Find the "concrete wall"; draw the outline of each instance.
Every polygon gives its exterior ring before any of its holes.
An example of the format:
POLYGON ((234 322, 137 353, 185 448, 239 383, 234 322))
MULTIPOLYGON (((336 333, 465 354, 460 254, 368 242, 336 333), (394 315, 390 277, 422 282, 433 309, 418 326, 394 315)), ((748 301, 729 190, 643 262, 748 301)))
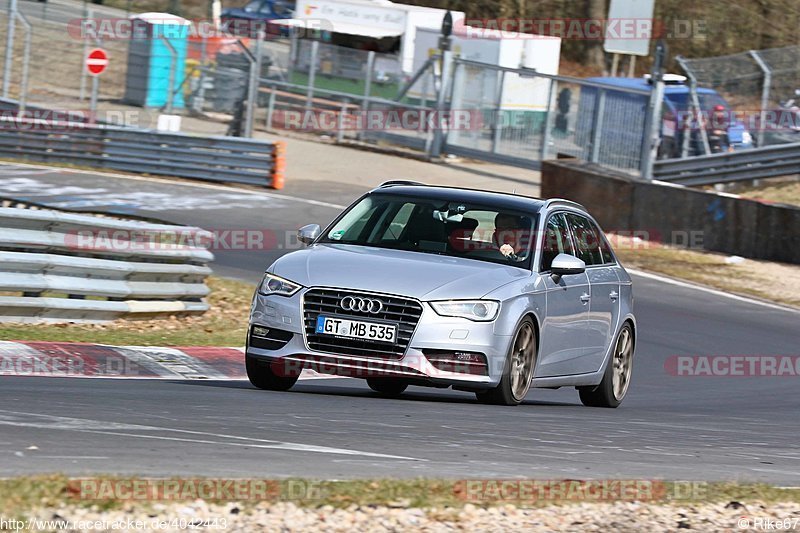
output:
POLYGON ((659 182, 647 182, 576 160, 542 161, 541 178, 541 194, 543 198, 561 197, 581 203, 593 214, 605 231, 641 232, 652 240, 671 244, 686 245, 691 243, 703 249, 751 258, 800 264, 800 207, 777 204, 768 204, 731 195, 705 191, 659 182))

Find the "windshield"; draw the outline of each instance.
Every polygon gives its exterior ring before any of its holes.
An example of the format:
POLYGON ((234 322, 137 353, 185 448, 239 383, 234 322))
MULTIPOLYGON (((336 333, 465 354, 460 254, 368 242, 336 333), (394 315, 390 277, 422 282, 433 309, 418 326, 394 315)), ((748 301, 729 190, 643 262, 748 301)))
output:
MULTIPOLYGON (((712 113, 715 106, 720 105, 724 106, 726 110, 730 108, 727 103, 719 94, 713 93, 707 93, 699 92, 698 95, 699 104, 702 110, 708 114, 712 113)), ((690 102, 688 93, 679 93, 669 94, 664 97, 672 103, 680 114, 688 111, 690 102)))
POLYGON ((531 242, 535 227, 535 216, 518 211, 456 201, 434 200, 416 197, 382 194, 374 194, 366 197, 349 209, 318 242, 360 245, 386 248, 472 259, 529 268, 531 259, 531 242))

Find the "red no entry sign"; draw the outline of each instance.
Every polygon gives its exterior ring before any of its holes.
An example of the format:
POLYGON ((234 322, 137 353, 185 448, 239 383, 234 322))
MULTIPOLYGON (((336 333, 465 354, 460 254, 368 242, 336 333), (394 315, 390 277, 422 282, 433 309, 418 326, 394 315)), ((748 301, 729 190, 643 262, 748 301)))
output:
POLYGON ((109 62, 107 53, 102 49, 97 48, 90 51, 86 57, 85 64, 87 70, 89 74, 95 76, 99 75, 105 71, 109 62))

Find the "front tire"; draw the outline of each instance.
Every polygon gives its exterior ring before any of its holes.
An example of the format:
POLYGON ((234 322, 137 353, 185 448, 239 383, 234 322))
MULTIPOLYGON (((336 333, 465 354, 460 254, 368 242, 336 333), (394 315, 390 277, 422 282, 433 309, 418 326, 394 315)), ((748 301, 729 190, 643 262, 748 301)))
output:
POLYGON ((537 341, 533 321, 527 316, 519 325, 513 339, 509 353, 507 357, 503 375, 499 384, 496 388, 475 393, 478 401, 489 404, 513 406, 522 402, 530 387, 535 367, 537 354, 537 341))
POLYGON ((620 405, 628 390, 632 373, 632 363, 634 351, 634 337, 631 325, 627 322, 620 331, 614 349, 608 362, 601 383, 594 387, 578 387, 581 402, 586 406, 593 407, 615 408, 620 405))
POLYGON ((246 370, 248 378, 252 385, 262 390, 279 391, 288 391, 297 381, 300 376, 280 376, 275 373, 271 364, 267 361, 257 359, 246 355, 246 370))
POLYGON ((386 378, 375 377, 366 379, 368 385, 372 390, 385 396, 392 397, 398 396, 404 392, 408 386, 408 383, 403 380, 394 378, 386 378))

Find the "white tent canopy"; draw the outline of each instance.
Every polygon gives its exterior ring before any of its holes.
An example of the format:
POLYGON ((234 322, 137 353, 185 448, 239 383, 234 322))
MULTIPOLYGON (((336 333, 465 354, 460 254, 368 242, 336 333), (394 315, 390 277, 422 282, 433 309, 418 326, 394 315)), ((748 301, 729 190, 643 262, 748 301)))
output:
POLYGON ((320 30, 343 34, 363 36, 373 38, 397 37, 403 34, 403 31, 338 21, 327 21, 323 24, 316 24, 312 26, 312 22, 319 22, 311 19, 295 19, 280 19, 271 21, 272 24, 277 24, 287 26, 304 28, 308 30, 320 30))

